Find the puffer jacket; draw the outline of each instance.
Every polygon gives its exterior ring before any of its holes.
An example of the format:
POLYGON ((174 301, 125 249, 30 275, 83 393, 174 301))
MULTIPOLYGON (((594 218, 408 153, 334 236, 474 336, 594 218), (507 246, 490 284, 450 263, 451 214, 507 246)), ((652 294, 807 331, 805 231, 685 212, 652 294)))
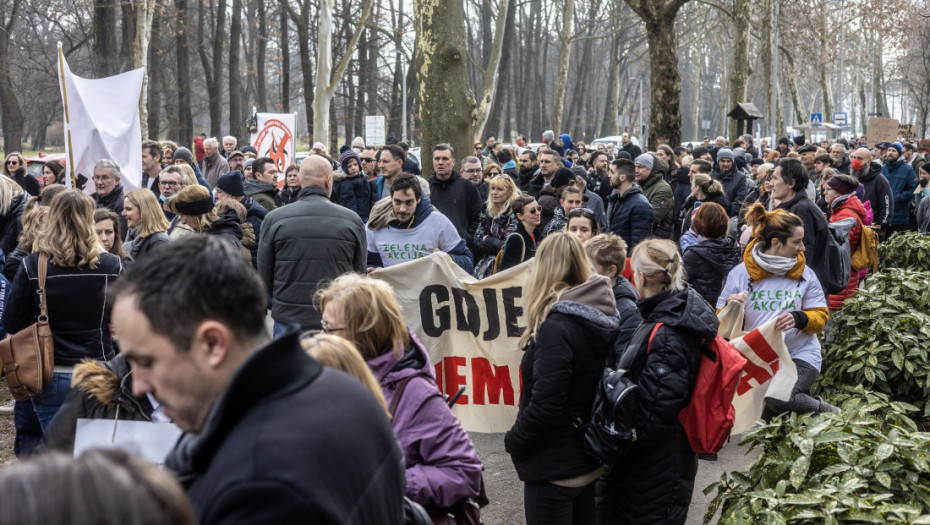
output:
POLYGON ((231 243, 237 252, 242 252, 242 242, 243 232, 239 220, 238 214, 233 208, 219 215, 218 220, 213 223, 204 233, 218 236, 231 243))
POLYGON ((105 363, 92 360, 86 360, 74 368, 72 383, 73 387, 43 435, 43 445, 48 449, 61 451, 69 454, 73 452, 76 426, 78 418, 135 421, 150 421, 153 408, 147 396, 135 397, 132 392, 132 377, 130 364, 123 354, 117 354, 115 358, 105 363))
MULTIPOLYGON (((48 263, 46 287, 48 317, 54 343, 54 358, 56 366, 73 366, 88 358, 105 361, 113 358, 115 354, 109 326, 110 309, 106 302, 106 291, 123 271, 123 264, 118 256, 103 251, 100 255, 98 267, 81 269, 59 266, 52 261, 48 263)), ((24 258, 13 282, 13 286, 2 319, 5 330, 9 333, 15 333, 34 323, 40 311, 40 301, 38 291, 38 265, 39 253, 33 253, 24 258)))
POLYGON ((628 245, 628 256, 632 254, 632 250, 638 243, 652 235, 653 219, 654 213, 652 205, 642 194, 642 190, 638 185, 634 186, 621 195, 615 191, 610 196, 608 200, 608 217, 610 231, 622 238, 628 245))
POLYGON ((301 189, 297 202, 269 213, 263 221, 258 250, 258 269, 268 292, 272 294, 272 316, 277 322, 299 325, 306 329, 320 327, 320 313, 313 305, 312 298, 317 289, 325 283, 346 272, 365 272, 366 236, 363 223, 357 214, 330 202, 323 187, 309 186, 301 189))
POLYGON ((653 155, 654 159, 653 168, 648 178, 641 183, 642 192, 654 209, 652 235, 664 239, 670 238, 673 230, 673 219, 674 199, 671 187, 664 179, 668 168, 666 162, 653 155))
POLYGON ((518 413, 512 428, 505 434, 504 443, 522 481, 558 481, 581 477, 581 484, 590 476, 592 482, 600 472, 599 462, 583 451, 583 433, 576 428, 575 422, 589 420, 597 383, 610 356, 610 349, 617 336, 620 321, 609 279, 599 275, 593 275, 586 282, 566 290, 553 306, 525 351, 521 365, 522 386, 518 413))
POLYGON ((373 204, 378 200, 375 194, 376 192, 374 185, 370 184, 361 173, 354 177, 348 177, 343 171, 333 171, 333 192, 338 195, 339 203, 343 206, 359 215, 363 222, 367 221, 373 204))
MULTIPOLYGON (((690 194, 682 205, 680 219, 682 235, 686 233, 691 229, 692 221, 692 213, 695 211, 694 206, 697 201, 694 196, 690 194)), ((707 195, 701 204, 712 202, 718 204, 723 207, 725 211, 729 211, 729 202, 724 193, 712 193, 707 195)))
MULTIPOLYGON (((849 233, 850 253, 855 253, 860 244, 862 229, 867 213, 861 202, 855 195, 838 197, 831 205, 832 213, 829 219, 831 223, 850 218, 858 218, 857 225, 852 228, 849 233)), ((841 308, 846 299, 853 296, 857 291, 859 283, 859 271, 852 269, 849 282, 846 288, 838 294, 829 294, 827 300, 829 310, 835 310, 841 308)))
POLYGON ((4 215, 0 217, 0 249, 4 256, 8 256, 17 248, 19 236, 22 232, 22 227, 21 218, 27 198, 26 193, 22 193, 12 199, 8 212, 4 215))
POLYGON ((610 361, 611 366, 615 368, 621 356, 632 339, 633 334, 642 321, 642 317, 637 307, 637 303, 641 298, 639 293, 627 278, 622 276, 617 276, 617 283, 612 287, 620 321, 618 335, 613 347, 614 353, 610 361))
POLYGON ((515 214, 508 209, 506 213, 500 213, 494 217, 490 217, 485 209, 482 213, 478 228, 475 234, 474 243, 476 250, 475 256, 476 260, 489 255, 496 255, 503 246, 507 236, 516 231, 518 220, 515 214))
POLYGON ((905 225, 909 223, 910 206, 914 189, 918 183, 918 177, 914 170, 907 162, 899 158, 896 162, 883 165, 882 172, 890 186, 893 203, 893 212, 890 225, 905 225))
POLYGON ((128 233, 126 240, 123 246, 124 251, 135 261, 157 246, 170 240, 168 234, 164 232, 157 232, 146 237, 139 237, 137 228, 131 228, 128 233))
POLYGON ((731 269, 741 262, 741 248, 731 237, 725 236, 717 239, 705 239, 691 246, 682 253, 682 261, 687 281, 711 306, 716 305, 721 290, 731 269))
POLYGON ((421 505, 446 508, 467 497, 476 498, 480 489, 482 464, 470 438, 444 400, 435 382, 434 368, 423 345, 411 331, 411 344, 398 356, 391 350, 367 362, 378 381, 388 406, 396 404, 391 423, 403 450, 406 472, 406 495, 421 505), (394 400, 398 382, 409 377, 399 400, 394 400))
POLYGON ((734 166, 728 173, 722 174, 715 168, 711 173, 712 178, 720 182, 724 189, 724 193, 729 203, 727 210, 729 216, 733 217, 737 215, 753 186, 752 182, 734 166))
POLYGON ((646 330, 642 344, 627 349, 621 359, 620 367, 628 370, 628 377, 640 386, 640 413, 637 428, 639 437, 628 454, 598 481, 596 498, 599 524, 685 524, 697 470, 697 457, 691 449, 684 431, 678 420, 678 414, 689 403, 699 368, 701 339, 715 337, 719 325, 714 309, 690 287, 682 291, 664 291, 640 301, 638 305, 644 321, 638 330, 646 330), (664 323, 655 333, 650 345, 648 341, 655 323, 664 323))
POLYGON ((301 188, 294 190, 286 186, 284 186, 278 193, 274 198, 274 202, 277 207, 281 207, 292 203, 297 201, 297 197, 299 192, 301 188))

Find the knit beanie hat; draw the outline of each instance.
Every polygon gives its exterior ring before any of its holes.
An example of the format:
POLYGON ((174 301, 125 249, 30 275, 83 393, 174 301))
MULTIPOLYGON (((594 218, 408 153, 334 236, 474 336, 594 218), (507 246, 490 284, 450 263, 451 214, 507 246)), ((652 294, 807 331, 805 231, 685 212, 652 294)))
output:
POLYGON ((783 144, 787 146, 790 146, 791 142, 788 137, 781 137, 778 142, 779 146, 783 144))
POLYGON ((361 163, 359 155, 353 150, 349 149, 341 154, 339 158, 339 162, 344 173, 348 174, 347 165, 349 160, 354 159, 358 165, 361 170, 361 163))
POLYGON ((797 135, 799 136, 795 136, 793 140, 794 142, 797 146, 801 146, 805 144, 805 136, 803 135, 797 135))
POLYGON ((729 159, 731 162, 734 161, 735 157, 732 151, 728 148, 723 148, 717 151, 717 159, 718 163, 721 159, 729 159))
POLYGON ((653 156, 648 153, 645 153, 640 155, 635 159, 634 163, 641 165, 647 168, 651 171, 654 165, 654 160, 653 156))
POLYGON ((244 178, 242 172, 238 170, 233 170, 219 177, 215 186, 219 189, 233 197, 239 197, 244 196, 244 185, 243 180, 244 178))
POLYGON ((351 144, 352 148, 365 149, 365 144, 364 139, 360 136, 356 136, 353 140, 351 144))
POLYGON ((895 148, 898 152, 900 155, 903 151, 903 146, 901 142, 896 141, 889 144, 889 147, 891 147, 895 148))
POLYGON ((173 158, 176 159, 180 158, 184 160, 189 164, 194 165, 193 158, 193 154, 188 148, 184 147, 179 147, 175 152, 173 158))
POLYGON ((827 182, 827 186, 838 192, 839 194, 844 195, 850 194, 856 191, 858 185, 854 186, 847 184, 841 181, 839 177, 831 177, 827 182))
POLYGON ((632 161, 632 157, 628 152, 624 151, 617 152, 616 159, 626 159, 632 161))

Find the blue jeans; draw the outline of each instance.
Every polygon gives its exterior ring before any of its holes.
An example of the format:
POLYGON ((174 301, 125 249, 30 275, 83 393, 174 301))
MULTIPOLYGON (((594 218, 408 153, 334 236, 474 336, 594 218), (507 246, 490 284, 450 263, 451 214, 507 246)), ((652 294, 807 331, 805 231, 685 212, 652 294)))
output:
POLYGON ((41 394, 32 398, 33 406, 43 432, 46 430, 49 424, 63 403, 71 389, 71 373, 64 373, 54 372, 52 381, 43 389, 41 394))

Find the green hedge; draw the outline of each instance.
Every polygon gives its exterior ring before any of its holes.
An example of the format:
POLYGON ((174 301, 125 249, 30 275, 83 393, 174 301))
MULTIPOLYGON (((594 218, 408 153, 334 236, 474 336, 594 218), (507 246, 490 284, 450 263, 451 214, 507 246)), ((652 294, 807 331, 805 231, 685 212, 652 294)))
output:
POLYGON ((916 232, 901 232, 893 235, 884 242, 879 244, 879 264, 882 269, 895 268, 922 271, 930 271, 930 235, 916 232))

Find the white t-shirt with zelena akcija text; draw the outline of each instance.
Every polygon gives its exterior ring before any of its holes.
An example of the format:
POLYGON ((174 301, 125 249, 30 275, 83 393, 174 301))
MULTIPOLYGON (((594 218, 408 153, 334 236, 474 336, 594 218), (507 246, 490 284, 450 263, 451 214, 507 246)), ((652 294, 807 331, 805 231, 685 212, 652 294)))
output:
POLYGON ((404 229, 389 227, 376 230, 366 229, 367 237, 367 251, 376 252, 380 255, 384 268, 424 257, 429 255, 438 247, 440 251, 448 252, 456 248, 462 240, 456 229, 449 219, 440 213, 434 210, 419 224, 412 228, 404 229))

